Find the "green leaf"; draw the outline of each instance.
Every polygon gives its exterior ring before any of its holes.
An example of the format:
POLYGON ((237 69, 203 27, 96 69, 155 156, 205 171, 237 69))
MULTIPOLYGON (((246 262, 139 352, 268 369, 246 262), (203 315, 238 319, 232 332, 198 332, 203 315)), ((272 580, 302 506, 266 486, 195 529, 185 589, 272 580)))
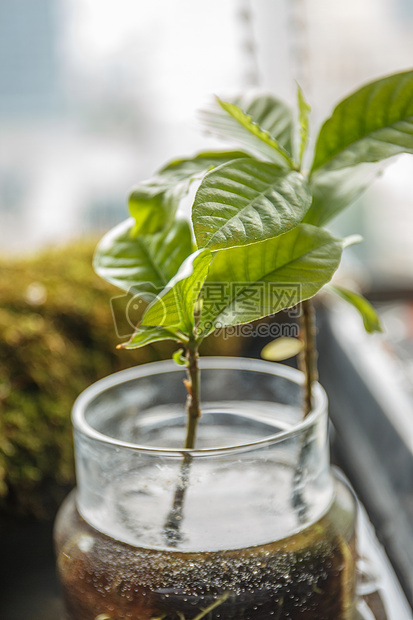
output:
POLYGON ((311 109, 305 98, 301 87, 297 84, 297 95, 299 115, 300 133, 299 159, 300 167, 301 168, 302 163, 304 154, 306 149, 309 137, 309 116, 311 109))
POLYGON ((179 159, 171 161, 159 171, 158 175, 162 178, 164 182, 168 181, 171 185, 174 180, 183 181, 189 178, 193 179, 197 176, 204 173, 209 170, 230 161, 240 158, 244 158, 248 156, 245 152, 236 150, 224 151, 206 151, 199 153, 192 158, 186 159, 179 159))
POLYGON ((338 104, 331 116, 322 127, 317 141, 312 171, 323 168, 336 169, 351 166, 363 162, 376 162, 403 152, 413 153, 413 70, 378 80, 363 87, 338 104))
POLYGON ((172 221, 181 197, 181 192, 174 186, 170 188, 160 184, 159 179, 155 178, 141 183, 141 184, 133 189, 129 197, 129 212, 135 221, 133 230, 134 236, 148 234, 158 233, 172 221))
POLYGON ((171 340, 179 341, 181 336, 177 333, 174 333, 165 329, 149 327, 151 328, 143 328, 139 327, 134 333, 131 339, 126 343, 121 345, 121 348, 132 349, 140 348, 158 341, 171 340))
POLYGON ((282 361, 295 356, 303 350, 304 345, 303 341, 297 338, 287 337, 280 337, 275 340, 267 344, 261 351, 261 357, 266 360, 271 361, 282 361))
POLYGON ((285 149, 289 155, 292 155, 292 147, 294 123, 293 116, 290 108, 285 103, 268 93, 254 94, 247 93, 237 97, 231 102, 238 106, 245 114, 251 117, 253 121, 263 129, 285 149))
POLYGON ((193 180, 210 169, 239 157, 246 157, 245 153, 238 151, 219 151, 215 152, 203 152, 192 158, 174 160, 165 166, 152 178, 139 184, 131 193, 129 199, 129 212, 135 220, 134 235, 153 234, 170 225, 181 200, 187 193, 193 180))
POLYGON ((331 291, 354 307, 361 315, 365 329, 368 333, 381 332, 383 331, 380 319, 374 308, 371 305, 363 296, 340 286, 334 285, 328 285, 327 290, 331 291))
POLYGON ((184 354, 184 350, 182 347, 173 353, 172 357, 173 359, 178 365, 183 366, 188 366, 189 363, 187 359, 184 354))
POLYGON ((250 245, 217 252, 211 264, 202 292, 203 305, 200 326, 203 337, 217 328, 247 323, 290 307, 316 294, 331 278, 339 264, 342 252, 342 243, 330 235, 327 231, 305 224, 300 224, 291 231, 278 237, 250 245))
POLYGON ((269 132, 259 125, 249 114, 244 112, 235 103, 225 102, 217 98, 217 102, 222 109, 217 111, 203 111, 202 118, 208 129, 218 134, 226 139, 233 139, 240 143, 244 149, 250 151, 254 154, 276 163, 283 167, 292 168, 296 167, 290 155, 277 139, 269 134, 269 132))
POLYGON ((199 247, 208 247, 213 250, 249 244, 282 234, 298 224, 311 204, 311 195, 306 182, 300 173, 279 168, 273 164, 250 159, 238 159, 209 172, 202 181, 196 195, 193 207, 192 217, 196 239, 199 247))
POLYGON ((339 213, 345 208, 355 202, 381 173, 385 165, 383 164, 376 164, 367 163, 352 167, 331 171, 322 169, 310 178, 309 184, 313 195, 313 201, 303 220, 304 222, 318 226, 323 226, 339 213))
POLYGON ((210 250, 198 250, 189 256, 184 262, 177 273, 171 280, 155 301, 146 309, 142 319, 141 326, 167 327, 181 330, 185 334, 192 335, 194 327, 194 308, 209 267, 212 257, 210 250))
POLYGON ((163 289, 176 272, 184 260, 192 251, 192 242, 189 224, 185 219, 176 219, 172 226, 168 229, 156 234, 134 236, 134 221, 130 218, 113 229, 103 237, 96 249, 93 263, 95 271, 105 280, 126 291, 132 289, 136 292, 148 291, 152 293, 163 289))

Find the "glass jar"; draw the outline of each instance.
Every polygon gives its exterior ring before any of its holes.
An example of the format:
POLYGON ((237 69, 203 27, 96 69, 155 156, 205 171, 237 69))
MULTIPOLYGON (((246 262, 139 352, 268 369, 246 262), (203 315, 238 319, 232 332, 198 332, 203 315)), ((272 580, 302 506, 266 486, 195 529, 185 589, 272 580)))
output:
POLYGON ((268 362, 236 358, 205 358, 201 360, 201 392, 202 412, 195 451, 181 449, 186 431, 184 371, 172 362, 158 362, 117 373, 89 387, 74 404, 73 418, 78 489, 69 496, 58 514, 55 532, 59 573, 69 620, 176 620, 225 619, 355 620, 355 502, 349 489, 331 474, 329 462, 326 395, 319 385, 314 386, 314 409, 303 421, 302 408, 302 376, 298 371, 268 362))

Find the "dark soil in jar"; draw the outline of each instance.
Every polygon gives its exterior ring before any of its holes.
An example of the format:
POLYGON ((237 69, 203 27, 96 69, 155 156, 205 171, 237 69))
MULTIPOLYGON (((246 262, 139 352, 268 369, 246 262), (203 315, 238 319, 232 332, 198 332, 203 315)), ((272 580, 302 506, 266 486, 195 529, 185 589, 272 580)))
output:
POLYGON ((69 620, 201 620, 270 620, 354 620, 355 558, 355 539, 349 516, 335 503, 324 517, 303 531, 282 540, 260 546, 234 550, 185 553, 169 550, 155 550, 133 547, 104 535, 88 525, 77 513, 73 501, 69 501, 64 510, 65 528, 57 525, 56 534, 58 554, 58 567, 69 620))

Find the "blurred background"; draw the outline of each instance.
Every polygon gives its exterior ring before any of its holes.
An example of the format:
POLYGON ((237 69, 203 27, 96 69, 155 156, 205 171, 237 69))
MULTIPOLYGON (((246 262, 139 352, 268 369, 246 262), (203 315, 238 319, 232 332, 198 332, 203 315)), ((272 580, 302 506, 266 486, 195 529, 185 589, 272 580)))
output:
MULTIPOLYGON (((207 3, 195 3, 190 0, 154 0, 148 3, 131 0, 1 0, 0 9, 0 253, 24 252, 105 229, 126 216, 126 198, 129 188, 173 156, 189 154, 211 144, 211 140, 201 136, 196 111, 210 102, 213 94, 233 94, 252 86, 268 89, 293 104, 295 95, 295 79, 303 86, 311 103, 316 127, 341 98, 368 80, 413 66, 413 6, 410 0, 350 0, 339 4, 321 0, 211 0, 207 3)), ((385 278, 411 279, 413 271, 413 245, 408 235, 413 228, 413 163, 411 157, 401 158, 352 213, 367 240, 361 255, 368 270, 385 278)))
MULTIPOLYGON (((62 497, 74 483, 70 412, 75 397, 90 383, 111 372, 170 354, 169 348, 155 345, 138 352, 119 352, 109 304, 110 297, 120 293, 94 276, 91 266, 93 248, 100 234, 127 217, 128 190, 170 159, 221 145, 201 131, 196 111, 210 103, 214 94, 228 97, 250 88, 267 89, 294 106, 298 80, 312 106, 313 135, 337 102, 367 81, 413 67, 413 4, 411 0, 223 0, 150 0, 0 0, 0 543, 14 561, 1 576, 0 616, 6 620, 55 620, 61 608, 54 573, 50 522, 62 497), (29 606, 25 605, 19 588, 23 568, 29 606), (45 530, 33 529, 36 518, 46 520, 45 530), (16 516, 29 525, 25 535, 16 516)), ((359 317, 339 304, 319 309, 320 376, 329 394, 333 424, 333 455, 349 477, 365 504, 412 604, 413 598, 413 156, 399 156, 368 192, 335 221, 340 234, 362 233, 366 242, 354 248, 344 266, 344 276, 366 293, 377 306, 386 330, 385 336, 365 336, 359 317)), ((259 354, 260 345, 214 340, 213 349, 216 353, 259 354)))

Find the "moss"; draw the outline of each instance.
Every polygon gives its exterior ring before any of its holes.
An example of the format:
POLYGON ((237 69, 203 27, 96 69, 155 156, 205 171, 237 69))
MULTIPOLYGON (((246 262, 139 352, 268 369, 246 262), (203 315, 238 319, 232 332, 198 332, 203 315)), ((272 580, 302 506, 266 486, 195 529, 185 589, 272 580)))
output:
POLYGON ((94 243, 82 243, 59 249, 51 250, 31 259, 12 261, 1 261, 2 291, 0 314, 0 507, 3 511, 47 517, 55 508, 65 490, 74 483, 74 476, 70 412, 74 399, 88 385, 107 374, 138 363, 150 361, 162 357, 162 350, 149 347, 138 352, 116 351, 117 340, 109 305, 109 297, 120 293, 102 281, 92 272, 91 261, 94 243))
MULTIPOLYGON (((0 321, 0 512, 47 517, 52 515, 63 496, 74 483, 73 451, 70 413, 75 397, 90 384, 108 374, 138 364, 170 357, 174 347, 173 343, 161 343, 134 351, 116 350, 119 339, 114 328, 109 298, 120 295, 119 290, 107 284, 95 275, 90 264, 95 243, 85 242, 50 250, 30 259, 0 260, 1 284, 0 321)), ((229 348, 233 354, 235 342, 212 339, 202 353, 227 353, 229 348)))

